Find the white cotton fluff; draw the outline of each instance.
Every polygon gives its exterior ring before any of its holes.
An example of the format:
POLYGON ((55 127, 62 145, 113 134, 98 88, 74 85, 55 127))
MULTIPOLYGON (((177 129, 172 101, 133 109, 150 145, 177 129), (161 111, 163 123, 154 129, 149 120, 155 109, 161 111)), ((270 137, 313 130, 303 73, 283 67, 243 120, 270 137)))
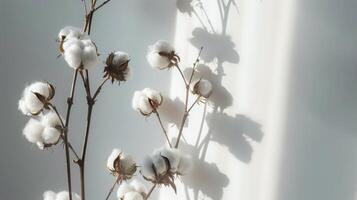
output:
POLYGON ((146 89, 142 90, 142 93, 149 99, 153 101, 157 104, 161 104, 162 102, 162 97, 160 93, 160 92, 157 91, 153 89, 149 88, 144 88, 146 89))
POLYGON ((64 52, 64 58, 70 67, 76 69, 78 68, 89 69, 95 66, 98 62, 98 58, 97 51, 96 47, 93 42, 89 39, 80 40, 80 39, 73 37, 68 39, 64 42, 63 46, 64 52))
POLYGON ((192 167, 192 157, 190 155, 182 154, 180 160, 177 171, 177 173, 181 175, 185 175, 189 173, 191 171, 192 167))
POLYGON ((113 149, 107 160, 107 168, 111 171, 113 172, 116 171, 115 166, 115 162, 119 157, 120 161, 120 172, 127 175, 132 173, 133 170, 132 170, 136 165, 136 164, 132 156, 128 154, 126 154, 119 149, 113 149))
POLYGON ((56 200, 56 193, 52 191, 45 191, 43 194, 43 200, 56 200))
POLYGON ((173 172, 177 172, 180 161, 181 156, 181 152, 177 149, 171 148, 162 148, 158 150, 157 150, 160 154, 162 156, 168 159, 170 164, 170 171, 173 172))
POLYGON ((148 189, 144 186, 146 185, 141 184, 143 183, 141 182, 136 179, 135 179, 131 181, 130 184, 131 185, 135 188, 135 191, 139 192, 141 194, 146 194, 147 190, 148 189))
MULTIPOLYGON (((67 191, 63 191, 59 192, 56 194, 55 192, 51 191, 47 191, 43 193, 43 200, 69 200, 69 193, 67 191)), ((72 193, 72 200, 80 200, 80 196, 78 194, 74 193, 72 193)))
POLYGON ((41 117, 41 121, 44 126, 55 127, 60 127, 61 125, 61 121, 57 114, 55 112, 51 110, 52 111, 49 111, 41 117))
POLYGON ((132 191, 135 191, 135 187, 128 183, 128 182, 125 181, 121 183, 117 191, 117 198, 122 199, 120 198, 124 198, 125 194, 132 191))
POLYGON ((61 42, 64 39, 66 39, 74 37, 78 39, 85 39, 89 36, 80 29, 76 27, 71 26, 67 26, 63 28, 59 31, 58 38, 61 42))
POLYGON ((137 91, 135 92, 133 97, 132 104, 133 109, 141 112, 142 114, 147 115, 151 114, 162 102, 162 97, 160 93, 160 92, 150 88, 146 88, 141 91, 137 91), (151 101, 152 103, 149 102, 151 101))
POLYGON ((144 195, 146 194, 146 189, 144 185, 140 182, 137 180, 135 179, 129 183, 124 181, 125 182, 122 182, 117 191, 117 198, 127 200, 142 200, 144 195))
POLYGON ((115 51, 117 52, 114 52, 114 56, 112 62, 113 65, 120 65, 128 61, 129 59, 129 55, 127 53, 119 51, 115 51))
POLYGON ((36 114, 42 110, 44 105, 37 97, 34 93, 38 93, 46 98, 48 98, 51 92, 51 89, 47 83, 41 82, 34 82, 28 86, 24 89, 23 94, 18 104, 18 108, 23 114, 28 115, 36 114))
POLYGON ((155 168, 156 173, 158 174, 156 175, 162 175, 166 174, 166 173, 168 169, 168 167, 165 160, 160 154, 160 152, 158 152, 156 153, 151 156, 151 158, 155 168))
POLYGON ((61 132, 57 129, 52 127, 45 127, 45 128, 42 133, 42 139, 45 144, 54 144, 59 140, 61 132))
POLYGON ((132 102, 132 106, 134 110, 140 111, 142 114, 147 115, 148 115, 153 112, 153 109, 150 103, 148 98, 141 92, 143 91, 136 91, 134 94, 132 102))
POLYGON ((127 193, 124 195, 124 196, 123 200, 144 200, 143 196, 139 193, 135 191, 131 191, 127 193))
POLYGON ((143 163, 141 167, 141 173, 145 178, 150 180, 154 180, 156 179, 156 175, 154 169, 153 170, 154 165, 152 160, 150 156, 145 156, 143 163))
POLYGON ((45 127, 46 126, 43 126, 41 122, 36 119, 31 118, 27 123, 24 128, 23 130, 23 134, 28 141, 32 143, 38 143, 38 142, 42 143, 43 141, 42 137, 42 133, 45 127))
POLYGON ((113 149, 107 160, 107 168, 112 171, 115 171, 114 164, 115 161, 119 156, 122 152, 120 149, 115 149, 117 148, 113 149))
POLYGON ((207 98, 211 95, 212 91, 212 83, 209 81, 205 79, 201 79, 203 80, 200 80, 194 84, 194 93, 195 93, 202 96, 203 97, 207 98))
POLYGON ((163 40, 159 40, 154 44, 150 46, 149 46, 146 58, 151 67, 156 68, 161 70, 169 67, 169 66, 171 62, 167 56, 163 56, 158 53, 160 52, 164 52, 169 53, 175 50, 174 49, 168 42, 163 40))

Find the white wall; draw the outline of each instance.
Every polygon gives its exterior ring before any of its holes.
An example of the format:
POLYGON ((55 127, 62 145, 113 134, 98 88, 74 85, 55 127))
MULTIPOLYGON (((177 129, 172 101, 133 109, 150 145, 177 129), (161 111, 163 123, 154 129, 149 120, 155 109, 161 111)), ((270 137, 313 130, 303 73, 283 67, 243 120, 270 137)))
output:
MULTIPOLYGON (((188 142, 181 146, 195 156, 195 167, 191 176, 187 176, 180 182, 178 195, 174 195, 172 189, 166 188, 161 191, 160 199, 215 200, 293 200, 297 199, 312 200, 321 199, 338 200, 350 200, 357 199, 357 178, 356 173, 357 159, 356 92, 355 87, 357 83, 356 34, 356 1, 300 1, 286 0, 264 1, 202 0, 200 1, 178 1, 181 8, 178 13, 176 29, 176 44, 185 62, 182 66, 191 66, 200 46, 204 46, 202 58, 205 66, 201 68, 202 74, 215 83, 215 90, 206 110, 204 104, 197 108, 191 116, 184 134, 188 142), (223 9, 222 2, 227 6, 223 9)), ((172 98, 179 97, 182 102, 183 86, 175 72, 173 76, 171 90, 172 98)), ((172 128, 171 135, 177 134, 177 128, 172 128)))

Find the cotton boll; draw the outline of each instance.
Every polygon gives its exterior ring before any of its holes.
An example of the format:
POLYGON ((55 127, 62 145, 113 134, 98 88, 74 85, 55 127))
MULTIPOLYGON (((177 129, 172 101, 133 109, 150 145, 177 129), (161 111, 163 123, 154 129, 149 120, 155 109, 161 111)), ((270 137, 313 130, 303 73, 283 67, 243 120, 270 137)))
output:
POLYGON ((126 193, 133 191, 135 191, 135 190, 134 186, 133 186, 129 184, 125 181, 121 183, 117 191, 117 198, 121 199, 122 198, 124 197, 126 193))
POLYGON ((157 153, 152 155, 151 158, 154 166, 156 170, 155 170, 157 174, 158 175, 162 175, 166 174, 166 173, 168 169, 167 163, 166 163, 165 159, 161 156, 159 152, 157 153))
POLYGON ((43 194, 43 200, 56 200, 56 193, 52 191, 45 191, 43 194))
POLYGON ((144 200, 143 196, 139 193, 135 191, 131 191, 127 193, 124 195, 124 196, 123 200, 144 200))
POLYGON ((160 92, 157 91, 153 89, 149 88, 145 88, 142 92, 146 97, 152 101, 157 105, 161 105, 162 101, 162 97, 160 93, 160 92))
POLYGON ((178 169, 179 164, 181 155, 179 150, 171 148, 170 149, 166 148, 163 148, 157 151, 161 152, 160 153, 160 155, 168 159, 170 164, 170 171, 172 172, 176 172, 178 169))
POLYGON ((61 121, 57 114, 53 111, 52 110, 48 112, 42 116, 41 121, 44 126, 55 127, 53 128, 57 127, 61 127, 61 121))
POLYGON ((169 67, 171 63, 171 59, 168 55, 174 52, 174 48, 166 41, 160 40, 161 41, 157 41, 154 45, 149 46, 147 56, 147 60, 150 65, 154 68, 160 69, 161 70, 169 67), (162 53, 167 54, 167 56, 161 55, 159 54, 162 53))
POLYGON ((46 127, 43 131, 42 135, 42 139, 44 144, 54 144, 58 142, 61 132, 57 129, 52 127, 46 127))
POLYGON ((80 40, 76 38, 69 38, 68 40, 64 42, 63 46, 64 52, 64 58, 66 62, 67 62, 69 66, 75 69, 80 68, 87 69, 91 68, 97 64, 98 63, 98 59, 97 50, 94 44, 90 39, 80 40))
POLYGON ((181 175, 185 175, 189 173, 192 168, 192 157, 189 155, 181 155, 180 164, 179 162, 177 173, 181 175))
POLYGON ((115 171, 114 164, 115 161, 119 156, 122 152, 120 149, 113 149, 107 160, 107 168, 112 171, 115 171))
POLYGON ((148 115, 152 113, 153 109, 149 102, 149 99, 140 91, 136 91, 134 94, 132 102, 132 105, 133 109, 134 109, 141 112, 144 115, 148 115))
POLYGON ((25 88, 22 96, 18 104, 18 108, 23 114, 28 115, 36 114, 40 112, 43 108, 44 106, 44 102, 41 102, 37 96, 34 94, 36 93, 40 95, 46 99, 49 100, 54 95, 52 95, 54 91, 48 83, 40 82, 34 82, 25 88))
POLYGON ((154 169, 154 165, 152 160, 151 157, 147 156, 145 156, 143 163, 141 167, 141 172, 140 170, 141 174, 145 177, 144 178, 151 180, 155 180, 156 179, 156 175, 154 169))
POLYGON ((23 134, 29 142, 33 143, 42 142, 42 133, 45 127, 41 124, 38 120, 31 118, 25 126, 23 130, 23 134))
POLYGON ((205 79, 201 79, 203 80, 200 80, 194 84, 193 93, 196 94, 197 94, 203 97, 208 98, 212 93, 212 83, 209 81, 205 79))

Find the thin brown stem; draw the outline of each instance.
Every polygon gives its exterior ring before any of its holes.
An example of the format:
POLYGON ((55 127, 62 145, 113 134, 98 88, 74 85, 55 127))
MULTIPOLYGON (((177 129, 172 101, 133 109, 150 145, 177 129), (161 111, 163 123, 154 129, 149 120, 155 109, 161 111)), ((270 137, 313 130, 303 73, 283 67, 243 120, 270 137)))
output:
POLYGON ((172 146, 169 139, 167 132, 164 127, 160 116, 158 111, 156 109, 155 113, 158 119, 160 125, 162 129, 168 144, 169 144, 169 147, 172 148, 172 146))
POLYGON ((109 79, 110 78, 105 78, 107 79, 104 79, 95 92, 93 96, 94 101, 99 94, 103 86, 109 79))
POLYGON ((115 186, 117 185, 120 178, 120 176, 118 176, 115 181, 111 188, 110 189, 107 195, 105 200, 108 200, 110 196, 114 190, 115 186))
POLYGON ((190 85, 194 76, 195 70, 199 61, 199 59, 203 49, 203 47, 201 47, 198 55, 195 62, 194 62, 191 74, 189 80, 188 84, 190 85))
POLYGON ((194 102, 193 104, 192 102, 192 104, 189 108, 187 112, 189 113, 196 104, 197 103, 198 103, 201 98, 201 96, 199 95, 194 102))
POLYGON ((110 2, 112 0, 107 0, 105 1, 101 4, 95 8, 94 7, 93 12, 97 11, 99 9, 105 5, 106 4, 110 2))
MULTIPOLYGON (((59 119, 60 119, 60 124, 61 122, 62 129, 64 129, 65 125, 62 118, 61 117, 56 107, 57 106, 55 106, 51 104, 49 104, 49 105, 56 114, 59 119)), ((77 159, 79 159, 79 156, 78 155, 69 141, 67 141, 69 148, 77 159)), ((64 141, 65 136, 63 135, 65 134, 61 134, 60 136, 63 141, 64 141)))
POLYGON ((89 77, 87 72, 86 76, 85 78, 83 74, 81 71, 81 75, 86 92, 87 98, 88 109, 87 114, 87 120, 86 127, 81 156, 81 159, 76 163, 79 165, 80 171, 81 192, 81 200, 85 200, 85 163, 86 153, 88 141, 90 127, 91 123, 91 119, 94 102, 93 98, 91 96, 90 92, 89 77))
POLYGON ((156 184, 154 184, 149 191, 144 200, 146 200, 150 197, 156 186, 156 184))
POLYGON ((178 65, 177 63, 175 66, 178 70, 186 86, 188 85, 188 84, 184 75, 182 71, 178 65))
POLYGON ((72 82, 70 95, 67 100, 67 107, 66 120, 64 126, 64 135, 65 149, 66 165, 67 175, 68 189, 69 195, 69 199, 72 200, 72 188, 71 177, 70 160, 69 149, 68 134, 69 118, 70 120, 71 107, 72 107, 75 90, 76 83, 78 72, 78 70, 75 70, 73 76, 72 82))

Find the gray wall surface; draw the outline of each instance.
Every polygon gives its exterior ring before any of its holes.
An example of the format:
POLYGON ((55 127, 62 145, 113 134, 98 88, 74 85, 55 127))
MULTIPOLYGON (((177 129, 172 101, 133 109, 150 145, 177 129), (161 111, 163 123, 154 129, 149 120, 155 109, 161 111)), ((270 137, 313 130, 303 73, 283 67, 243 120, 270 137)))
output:
MULTIPOLYGON (((2 128, 1 135, 0 156, 2 160, 0 166, 0 199, 16 200, 23 199, 40 200, 44 190, 51 190, 58 191, 66 189, 66 181, 63 148, 58 144, 53 150, 41 151, 35 146, 26 141, 21 132, 27 120, 17 109, 17 102, 25 85, 36 80, 48 80, 56 86, 55 102, 61 112, 65 116, 66 100, 70 86, 72 71, 62 58, 55 58, 58 54, 58 45, 55 41, 58 31, 66 25, 82 26, 83 7, 80 0, 1 0, 0 5, 0 83, 2 100, 0 106, 1 110, 0 123, 2 128)), ((107 54, 114 50, 127 51, 131 56, 130 65, 134 71, 132 79, 121 85, 109 84, 105 86, 94 109, 93 123, 89 142, 87 164, 87 190, 89 199, 104 199, 107 192, 114 180, 106 169, 106 159, 113 147, 118 147, 129 153, 133 154, 136 160, 141 160, 145 153, 151 153, 152 149, 161 145, 163 141, 156 123, 152 118, 146 120, 131 108, 131 99, 134 91, 146 87, 154 87, 166 93, 169 89, 170 73, 158 73, 147 64, 145 56, 148 45, 159 39, 173 40, 175 24, 176 9, 174 1, 152 0, 136 0, 124 1, 114 0, 98 11, 93 23, 92 39, 96 42, 103 61, 107 54)), ((84 133, 86 110, 86 103, 82 85, 79 81, 78 88, 72 112, 70 132, 70 137, 79 152, 84 133)), ((93 86, 98 85, 104 69, 100 67, 90 71, 93 86)), ((74 191, 79 192, 78 177, 74 177, 74 191)), ((78 167, 73 167, 71 171, 78 175, 78 167)))

